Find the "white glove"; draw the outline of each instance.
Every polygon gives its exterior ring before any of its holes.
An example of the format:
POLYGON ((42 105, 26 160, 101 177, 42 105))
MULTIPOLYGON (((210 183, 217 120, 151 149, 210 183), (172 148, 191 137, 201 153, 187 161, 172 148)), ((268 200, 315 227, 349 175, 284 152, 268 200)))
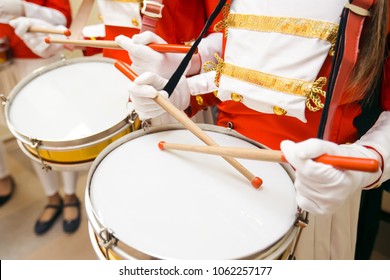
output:
MULTIPOLYGON (((31 26, 37 26, 47 28, 54 28, 60 30, 66 30, 66 27, 61 25, 55 26, 48 23, 44 21, 37 19, 22 17, 18 18, 10 21, 10 25, 15 28, 15 34, 20 37, 31 51, 37 55, 41 57, 46 58, 50 57, 60 52, 63 48, 63 46, 59 44, 48 44, 44 41, 48 34, 39 33, 35 32, 27 32, 31 26)), ((66 36, 61 36, 64 38, 66 36)))
POLYGON ((34 18, 46 21, 47 22, 54 25, 67 25, 67 20, 64 14, 61 12, 55 9, 28 2, 23 2, 25 16, 29 18, 34 18))
POLYGON ((11 16, 14 18, 18 17, 23 15, 24 13, 22 2, 23 1, 17 0, 0 0, 0 16, 11 16))
MULTIPOLYGON (((170 78, 181 62, 185 55, 180 53, 162 53, 155 51, 146 45, 151 43, 162 44, 167 44, 167 42, 157 35, 149 31, 142 32, 144 33, 134 35, 131 39, 123 35, 116 36, 115 40, 121 47, 127 51, 132 62, 131 67, 132 70, 139 74, 146 72, 152 72, 157 74, 166 79, 170 78)), ((191 61, 187 67, 186 72, 191 66, 191 61)))
POLYGON ((378 182, 382 172, 381 170, 372 173, 366 172, 337 169, 330 165, 316 162, 312 159, 324 154, 355 157, 370 158, 376 159, 381 162, 380 154, 375 151, 358 144, 344 145, 339 145, 328 141, 317 139, 310 139, 302 142, 297 143, 287 140, 281 141, 281 149, 286 159, 296 170, 296 176, 294 184, 296 189, 296 197, 298 205, 303 209, 314 214, 330 214, 336 211, 338 207, 342 205, 349 196, 359 189, 367 187, 373 187, 378 182))
MULTIPOLYGON (((133 83, 130 83, 129 90, 130 99, 133 103, 135 111, 138 113, 140 119, 143 120, 151 119, 159 116, 166 112, 162 108, 152 99, 156 97, 158 90, 164 98, 168 98, 167 92, 161 91, 169 80, 150 72, 145 72, 135 79, 133 83)), ((178 109, 183 110, 189 106, 190 96, 186 78, 183 75, 177 86, 172 94, 169 98, 170 102, 178 108, 178 109)))

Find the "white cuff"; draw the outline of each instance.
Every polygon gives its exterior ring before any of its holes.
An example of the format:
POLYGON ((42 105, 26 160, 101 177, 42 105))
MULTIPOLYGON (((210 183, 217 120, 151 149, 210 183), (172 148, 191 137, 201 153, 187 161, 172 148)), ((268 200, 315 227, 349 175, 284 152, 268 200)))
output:
POLYGON ((378 182, 380 184, 389 179, 390 179, 390 152, 389 148, 390 138, 390 111, 382 112, 380 116, 374 125, 366 134, 361 137, 361 139, 356 142, 357 144, 373 148, 381 155, 383 162, 383 169, 382 176, 378 182))
POLYGON ((209 71, 211 72, 204 73, 187 78, 187 80, 191 95, 205 94, 218 90, 218 88, 215 84, 214 81, 216 72, 214 71, 209 71))

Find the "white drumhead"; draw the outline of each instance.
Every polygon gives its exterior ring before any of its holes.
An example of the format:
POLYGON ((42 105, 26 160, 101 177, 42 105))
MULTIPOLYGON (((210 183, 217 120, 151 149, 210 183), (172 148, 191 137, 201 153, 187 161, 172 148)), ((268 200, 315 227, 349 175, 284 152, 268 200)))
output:
MULTIPOLYGON (((295 192, 292 180, 281 164, 249 160, 238 160, 249 170, 264 181, 262 189, 254 189, 248 180, 220 157, 216 156, 179 151, 162 151, 158 149, 159 141, 190 144, 205 145, 188 131, 183 129, 156 132, 139 137, 126 142, 112 150, 100 161, 90 179, 89 192, 92 207, 99 221, 106 227, 112 230, 119 240, 139 251, 157 258, 166 259, 238 259, 247 257, 265 250, 283 237, 294 224, 297 207, 295 200, 295 192)), ((247 141, 218 132, 206 132, 222 146, 257 147, 247 141)))
POLYGON ((57 67, 50 65, 47 69, 43 68, 40 74, 33 73, 30 77, 22 81, 24 85, 14 94, 9 107, 8 120, 14 130, 24 135, 41 140, 52 141, 64 141, 78 139, 90 136, 106 130, 124 120, 128 114, 127 102, 128 98, 128 93, 127 89, 129 80, 115 68, 111 60, 85 60, 79 59, 74 62, 70 60, 64 63, 56 63, 57 67))

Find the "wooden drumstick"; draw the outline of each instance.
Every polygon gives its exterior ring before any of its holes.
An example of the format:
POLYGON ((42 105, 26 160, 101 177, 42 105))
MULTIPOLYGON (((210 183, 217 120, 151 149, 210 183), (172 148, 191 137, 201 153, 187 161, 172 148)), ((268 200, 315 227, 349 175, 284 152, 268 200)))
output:
POLYGON ((71 35, 71 31, 68 29, 64 30, 60 30, 52 28, 47 28, 36 26, 31 26, 28 30, 28 32, 37 32, 41 33, 56 34, 63 35, 67 36, 67 37, 71 35))
MULTIPOLYGON (((226 147, 214 146, 201 146, 182 144, 168 143, 161 141, 158 146, 162 150, 167 149, 193 152, 238 158, 267 161, 276 162, 287 162, 287 161, 282 152, 283 151, 262 149, 250 148, 226 147)), ((379 162, 375 159, 340 156, 324 154, 314 159, 315 161, 334 166, 336 168, 368 172, 376 172, 379 168, 379 162)))
MULTIPOLYGON (((109 40, 76 40, 56 38, 47 37, 44 41, 48 44, 62 44, 82 46, 88 47, 101 48, 118 49, 122 49, 115 41, 109 40)), ((147 46, 158 52, 181 53, 187 53, 191 46, 184 45, 178 44, 158 44, 152 43, 147 46)))
MULTIPOLYGON (((218 146, 218 144, 207 134, 203 131, 183 112, 178 109, 170 102, 166 99, 158 92, 156 96, 153 100, 190 131, 201 140, 208 145, 213 146, 218 146)), ((262 180, 258 177, 255 176, 235 159, 230 157, 222 157, 238 171, 248 179, 255 188, 259 188, 262 184, 262 180)), ((129 79, 133 81, 138 75, 130 69, 130 67, 121 61, 116 61, 114 64, 116 68, 126 75, 129 79)))

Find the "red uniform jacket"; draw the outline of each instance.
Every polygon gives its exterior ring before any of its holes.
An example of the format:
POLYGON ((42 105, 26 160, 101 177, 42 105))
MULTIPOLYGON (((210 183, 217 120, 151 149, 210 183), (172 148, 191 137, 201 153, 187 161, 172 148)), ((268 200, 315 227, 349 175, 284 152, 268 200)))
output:
MULTIPOLYGON (((217 0, 194 0, 190 1, 176 0, 163 1, 164 7, 162 10, 162 17, 158 22, 156 28, 155 33, 171 44, 182 44, 193 41, 198 37, 202 30, 208 17, 212 12, 219 1, 217 0)), ((135 34, 139 33, 139 29, 105 25, 106 35, 105 40, 114 40, 115 37, 119 35, 123 35, 131 37, 135 34)), ((130 63, 129 57, 127 51, 122 50, 104 49, 103 52, 103 56, 122 60, 126 62, 130 63)), ((209 32, 213 32, 213 28, 210 28, 209 32)), ((221 19, 216 19, 216 23, 221 19)))
MULTIPOLYGON (((216 124, 225 127, 232 125, 234 129, 240 133, 273 149, 280 149, 280 142, 285 139, 292 140, 298 142, 310 138, 316 138, 321 117, 322 110, 315 112, 306 109, 306 113, 307 123, 304 123, 295 118, 286 116, 280 116, 273 114, 266 114, 258 112, 248 108, 241 103, 230 101, 221 102, 212 94, 202 95, 203 99, 203 104, 199 105, 194 97, 192 98, 190 107, 186 111, 188 115, 193 115, 198 111, 211 105, 218 105, 219 112, 216 124)), ((358 132, 353 123, 354 119, 361 114, 362 108, 357 102, 338 106, 334 116, 334 122, 332 128, 332 135, 337 143, 345 143, 357 141, 358 132)), ((388 57, 384 65, 382 89, 381 94, 381 110, 390 110, 390 60, 388 57)), ((331 58, 327 58, 318 77, 328 77, 330 72, 331 64, 331 58)), ((390 46, 388 37, 388 46, 390 46)))
MULTIPOLYGON (((16 58, 38 58, 38 56, 34 54, 14 32, 14 28, 9 25, 0 23, 0 37, 4 37, 4 36, 8 37, 12 51, 13 56, 16 58)), ((55 9, 61 12, 66 17, 67 21, 67 26, 69 27, 71 20, 71 9, 70 4, 68 0, 28 0, 25 2, 30 2, 42 6, 55 9)))

